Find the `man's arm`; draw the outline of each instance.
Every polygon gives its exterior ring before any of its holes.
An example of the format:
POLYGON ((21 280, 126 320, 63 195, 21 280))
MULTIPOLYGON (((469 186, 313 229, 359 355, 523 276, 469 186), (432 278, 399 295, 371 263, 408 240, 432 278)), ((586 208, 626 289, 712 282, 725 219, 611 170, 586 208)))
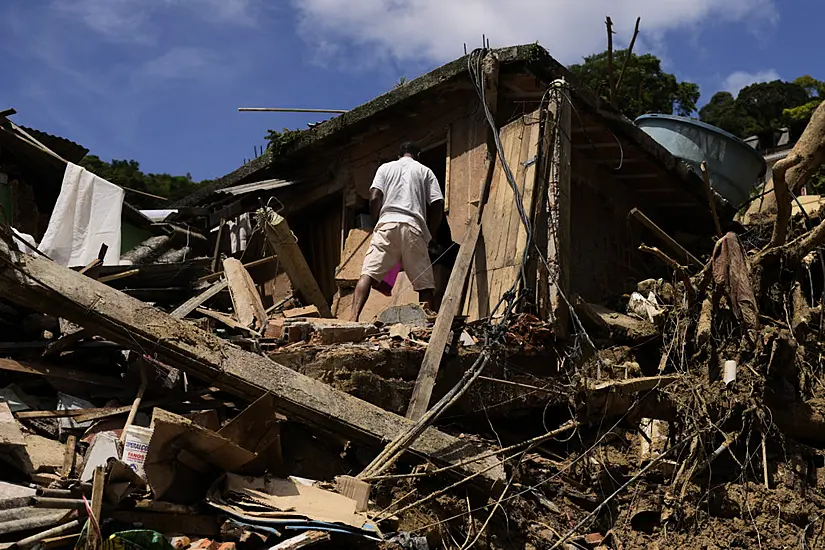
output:
POLYGON ((371 215, 374 223, 378 223, 380 214, 383 205, 384 193, 379 189, 374 187, 370 189, 370 195, 369 206, 371 215))
POLYGON ((444 210, 444 199, 439 199, 430 204, 427 209, 427 220, 428 228, 433 240, 437 239, 436 238, 438 228, 442 222, 444 210))

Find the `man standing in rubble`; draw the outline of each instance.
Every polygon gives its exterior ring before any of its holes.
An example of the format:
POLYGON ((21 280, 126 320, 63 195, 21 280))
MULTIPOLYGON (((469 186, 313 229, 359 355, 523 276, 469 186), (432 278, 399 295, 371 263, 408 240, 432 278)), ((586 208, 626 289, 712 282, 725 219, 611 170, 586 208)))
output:
POLYGON ((401 145, 398 160, 383 164, 378 169, 370 189, 370 212, 376 223, 368 250, 365 256, 360 278, 355 289, 351 315, 352 321, 357 321, 370 293, 371 288, 380 288, 386 274, 400 262, 420 300, 425 302, 434 310, 435 281, 429 255, 429 244, 442 221, 444 205, 444 198, 437 179, 432 170, 417 161, 421 150, 414 142, 406 142, 401 145))

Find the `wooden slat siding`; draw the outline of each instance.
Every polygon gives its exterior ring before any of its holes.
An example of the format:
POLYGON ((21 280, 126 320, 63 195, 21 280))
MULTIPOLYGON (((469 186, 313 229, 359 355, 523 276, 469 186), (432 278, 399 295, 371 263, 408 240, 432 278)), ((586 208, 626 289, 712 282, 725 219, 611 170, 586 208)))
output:
MULTIPOLYGON (((519 272, 520 264, 527 240, 527 234, 516 206, 514 194, 502 167, 498 164, 495 169, 489 199, 483 215, 482 231, 483 243, 478 249, 465 304, 464 313, 471 321, 487 317, 506 291, 510 289, 519 272)), ((527 167, 523 164, 537 156, 541 127, 538 123, 539 113, 537 112, 513 122, 501 129, 501 138, 503 151, 520 191, 525 211, 529 217, 535 208, 536 169, 534 164, 527 167)))
MULTIPOLYGON (((528 135, 529 135, 529 146, 535 149, 532 156, 530 156, 525 160, 532 163, 529 166, 525 167, 523 176, 525 188, 529 189, 529 193, 525 193, 524 202, 525 213, 530 217, 532 230, 534 234, 537 220, 535 213, 537 202, 542 195, 541 189, 542 183, 537 177, 538 172, 537 167, 540 157, 540 150, 543 141, 542 137, 543 127, 538 118, 533 121, 531 117, 528 135), (528 186, 528 182, 533 182, 529 185, 528 186)), ((516 242, 515 250, 523 251, 527 245, 527 239, 528 235, 522 223, 520 228, 516 242)), ((521 258, 519 251, 519 255, 515 256, 514 260, 520 262, 521 258)), ((534 263, 531 269, 535 269, 534 263)))

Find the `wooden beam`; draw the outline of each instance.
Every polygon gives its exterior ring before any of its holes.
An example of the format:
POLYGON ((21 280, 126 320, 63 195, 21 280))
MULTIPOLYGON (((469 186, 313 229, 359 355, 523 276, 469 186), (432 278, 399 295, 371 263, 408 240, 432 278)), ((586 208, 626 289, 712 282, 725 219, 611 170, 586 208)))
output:
POLYGON ((176 308, 170 315, 176 318, 182 319, 184 318, 208 300, 216 295, 228 287, 228 283, 225 279, 213 284, 199 294, 191 298, 176 308))
POLYGON ((307 263, 285 218, 277 213, 270 209, 268 213, 268 219, 265 223, 265 228, 268 241, 275 251, 293 286, 300 295, 306 305, 316 305, 322 317, 331 318, 332 314, 320 288, 307 263))
MULTIPOLYGON (((245 351, 226 341, 116 290, 48 260, 15 253, 16 262, 12 263, 12 254, 5 243, 0 243, 0 258, 5 266, 0 272, 0 295, 15 303, 46 313, 56 314, 83 325, 93 332, 142 354, 150 354, 162 361, 242 399, 253 401, 267 392, 274 393, 277 410, 289 418, 373 447, 380 447, 413 425, 410 421, 297 372, 266 357, 245 351)), ((451 464, 480 452, 478 444, 448 435, 430 427, 409 447, 412 454, 442 464, 451 464)), ((495 462, 481 460, 454 468, 456 475, 467 476, 490 469, 474 478, 488 486, 504 479, 503 467, 495 462)))
POLYGON ((463 293, 476 249, 481 227, 478 221, 473 220, 466 231, 448 282, 444 295, 419 372, 406 414, 407 419, 417 420, 425 414, 428 408, 444 351, 448 341, 454 319, 463 305, 463 293))
POLYGON ((260 296, 250 275, 238 259, 228 258, 223 261, 223 266, 229 288, 235 315, 239 322, 246 327, 251 327, 255 330, 259 330, 267 324, 267 315, 260 296))
POLYGON ((666 245, 670 248, 671 252, 676 255, 676 260, 680 262, 691 263, 701 268, 705 265, 686 249, 651 220, 637 208, 633 208, 630 212, 630 216, 634 217, 638 221, 649 230, 666 245))
MULTIPOLYGON (((126 385, 122 380, 112 377, 97 374, 86 371, 48 365, 44 365, 17 361, 12 359, 0 358, 0 370, 64 379, 88 383, 88 384, 108 386, 113 387, 126 387, 126 385)), ((85 276, 77 274, 80 278, 85 276)))

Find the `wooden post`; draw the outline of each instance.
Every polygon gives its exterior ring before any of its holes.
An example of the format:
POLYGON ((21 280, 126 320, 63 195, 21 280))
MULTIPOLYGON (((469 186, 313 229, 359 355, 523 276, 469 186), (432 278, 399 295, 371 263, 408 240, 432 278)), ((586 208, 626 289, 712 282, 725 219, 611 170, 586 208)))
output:
POLYGON ((330 308, 297 243, 294 235, 289 227, 286 219, 269 208, 265 225, 268 242, 275 250, 279 259, 293 286, 300 294, 307 305, 311 304, 317 306, 323 318, 331 318, 332 314, 330 308))
POLYGON ((551 141, 548 195, 549 217, 548 222, 547 261, 556 272, 550 271, 549 307, 554 324, 560 336, 567 334, 569 311, 562 295, 568 296, 570 292, 571 236, 571 211, 572 207, 571 190, 571 111, 569 88, 566 83, 558 82, 559 91, 550 102, 549 115, 555 121, 551 141))
MULTIPOLYGON (((431 336, 427 347, 406 414, 407 419, 419 420, 427 411, 442 357, 448 340, 453 321, 463 304, 463 292, 471 268, 481 229, 481 218, 491 182, 497 153, 492 127, 487 133, 488 154, 486 163, 485 180, 481 183, 480 200, 475 216, 471 216, 446 288, 431 336)), ((499 63, 494 54, 489 54, 485 57, 483 65, 488 107, 492 114, 496 114, 499 63)))
POLYGON ((463 303, 463 292, 470 269, 477 244, 481 226, 478 221, 472 220, 467 230, 451 273, 421 366, 406 414, 407 419, 418 420, 426 413, 432 394, 440 364, 449 336, 453 321, 463 303))
POLYGON ((225 218, 221 218, 219 227, 217 233, 216 237, 216 241, 213 254, 212 263, 212 271, 217 273, 219 263, 221 243, 226 222, 225 218))
POLYGON ((103 501, 103 497, 105 485, 105 466, 99 466, 94 469, 91 508, 92 513, 89 519, 89 528, 87 532, 87 542, 86 546, 87 550, 95 550, 101 546, 102 541, 99 537, 99 530, 103 501))
POLYGON ((71 478, 75 463, 75 451, 77 439, 75 435, 69 435, 66 442, 64 450, 64 459, 62 471, 62 476, 65 480, 71 478))
POLYGON ((676 256, 676 260, 680 262, 691 263, 701 268, 705 265, 686 249, 651 220, 637 208, 633 208, 630 212, 630 216, 632 216, 659 238, 676 256))

